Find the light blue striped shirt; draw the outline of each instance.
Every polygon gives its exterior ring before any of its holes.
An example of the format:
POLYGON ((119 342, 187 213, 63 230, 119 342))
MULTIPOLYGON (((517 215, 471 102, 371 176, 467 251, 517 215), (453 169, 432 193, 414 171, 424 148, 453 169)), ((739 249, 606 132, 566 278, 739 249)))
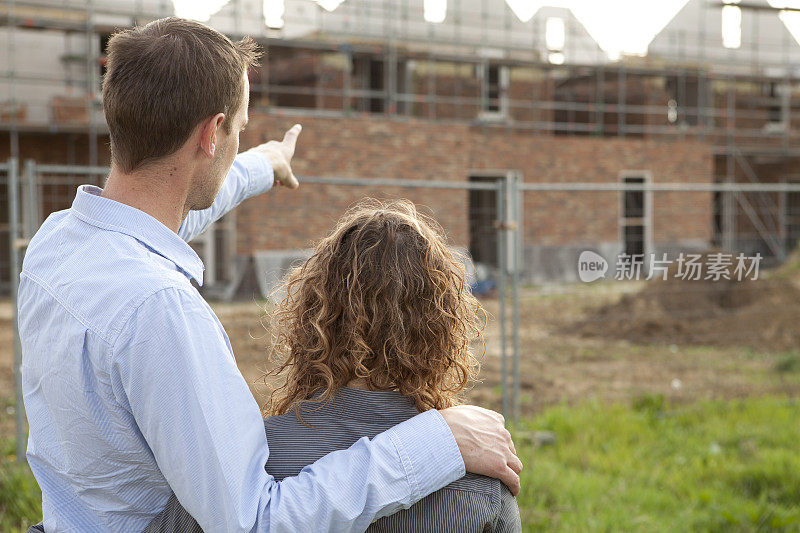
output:
POLYGON ((371 439, 361 439, 349 449, 331 454, 278 484, 264 469, 269 453, 259 409, 236 365, 228 337, 213 311, 190 283, 191 278, 202 284, 203 263, 186 242, 248 197, 267 191, 274 181, 268 160, 254 153, 239 154, 212 208, 190 213, 177 234, 143 211, 99 196, 101 188, 81 186, 70 209, 50 215, 31 242, 25 258, 19 292, 19 322, 23 356, 23 392, 30 425, 27 456, 42 492, 45 531, 141 531, 165 505, 172 490, 205 531, 357 531, 366 529, 373 520, 408 506, 464 475, 464 465, 452 434, 437 410, 425 412, 371 439))

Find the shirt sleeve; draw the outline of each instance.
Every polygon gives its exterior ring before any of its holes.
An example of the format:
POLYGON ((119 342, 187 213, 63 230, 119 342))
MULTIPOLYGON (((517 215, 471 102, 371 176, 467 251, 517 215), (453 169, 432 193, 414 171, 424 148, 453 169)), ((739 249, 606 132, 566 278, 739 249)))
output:
POLYGON ((237 206, 246 199, 265 192, 271 188, 274 182, 274 175, 272 167, 267 157, 248 150, 237 155, 231 168, 212 206, 203 210, 190 211, 179 229, 178 234, 187 243, 200 234, 209 226, 237 206))
POLYGON ((304 469, 298 476, 277 482, 264 469, 269 452, 260 411, 235 363, 228 339, 218 320, 194 289, 169 288, 156 291, 135 310, 114 343, 111 366, 117 401, 132 414, 163 475, 180 502, 205 531, 251 532, 330 531, 364 531, 374 519, 407 507, 463 475, 465 468, 451 431, 438 412, 431 409, 371 439, 363 438, 347 450, 336 451, 304 469))

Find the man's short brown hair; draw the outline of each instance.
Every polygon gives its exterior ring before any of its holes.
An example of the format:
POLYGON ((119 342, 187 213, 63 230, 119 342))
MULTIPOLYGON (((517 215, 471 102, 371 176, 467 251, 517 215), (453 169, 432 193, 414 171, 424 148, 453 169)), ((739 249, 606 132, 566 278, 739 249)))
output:
POLYGON ((157 20, 144 26, 120 31, 112 36, 107 47, 107 71, 103 81, 103 106, 110 133, 112 158, 123 172, 131 172, 146 162, 166 156, 178 150, 202 120, 218 113, 225 113, 223 128, 230 133, 232 116, 243 102, 243 73, 257 62, 259 54, 256 43, 249 37, 235 43, 216 30, 195 21, 172 17, 157 20))

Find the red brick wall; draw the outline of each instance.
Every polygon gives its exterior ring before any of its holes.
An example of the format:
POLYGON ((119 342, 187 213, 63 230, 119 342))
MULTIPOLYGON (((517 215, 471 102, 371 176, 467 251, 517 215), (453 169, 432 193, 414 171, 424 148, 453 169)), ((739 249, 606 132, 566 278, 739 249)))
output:
MULTIPOLYGON (((695 141, 646 141, 630 139, 549 136, 486 127, 363 116, 348 118, 284 117, 254 113, 242 141, 243 148, 280 136, 296 120, 305 125, 294 163, 297 175, 398 178, 421 181, 430 180, 466 181, 474 170, 519 170, 525 182, 617 182, 622 170, 650 170, 655 182, 701 182, 713 180, 713 159, 708 145, 695 141)), ((256 250, 304 248, 327 232, 347 207, 364 196, 387 198, 405 197, 428 209, 445 228, 453 245, 469 244, 468 192, 457 190, 326 186, 307 184, 297 191, 276 190, 244 203, 237 211, 237 253, 249 254, 256 250)), ((528 192, 524 194, 524 238, 526 245, 559 245, 617 241, 619 229, 620 194, 616 192, 528 192)), ((692 239, 711 240, 712 198, 710 193, 654 193, 653 239, 656 243, 692 239)), ((40 163, 88 164, 88 137, 84 134, 28 134, 20 134, 21 159, 32 157, 40 163)), ((106 137, 99 138, 99 164, 107 164, 109 156, 106 137)), ((0 160, 7 159, 9 146, 7 134, 0 134, 0 160)))
MULTIPOLYGON (((281 135, 293 122, 301 122, 304 128, 295 158, 295 174, 302 175, 400 178, 420 181, 431 180, 466 181, 475 170, 520 170, 525 182, 618 182, 622 170, 649 170, 655 182, 711 182, 714 162, 708 144, 687 140, 670 142, 629 139, 548 136, 513 132, 505 128, 486 128, 412 120, 398 121, 370 117, 336 118, 288 117, 251 114, 249 127, 242 140, 243 148, 281 135)), ((304 248, 327 232, 346 207, 364 196, 405 197, 428 207, 449 234, 452 244, 468 244, 468 195, 466 191, 306 185, 296 191, 276 190, 244 203, 238 210, 238 252, 246 255, 256 250, 304 248)), ((619 193, 526 192, 524 199, 524 235, 526 244, 576 244, 618 240, 619 193)), ((711 193, 655 193, 653 228, 654 242, 688 239, 711 240, 711 193)))

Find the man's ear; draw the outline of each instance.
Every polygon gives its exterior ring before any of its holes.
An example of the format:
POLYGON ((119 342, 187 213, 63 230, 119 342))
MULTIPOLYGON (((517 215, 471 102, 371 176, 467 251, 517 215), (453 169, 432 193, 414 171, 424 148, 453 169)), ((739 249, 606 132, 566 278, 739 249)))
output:
POLYGON ((225 119, 225 115, 221 112, 202 121, 200 128, 200 149, 209 159, 214 157, 217 141, 217 131, 221 126, 225 119))

